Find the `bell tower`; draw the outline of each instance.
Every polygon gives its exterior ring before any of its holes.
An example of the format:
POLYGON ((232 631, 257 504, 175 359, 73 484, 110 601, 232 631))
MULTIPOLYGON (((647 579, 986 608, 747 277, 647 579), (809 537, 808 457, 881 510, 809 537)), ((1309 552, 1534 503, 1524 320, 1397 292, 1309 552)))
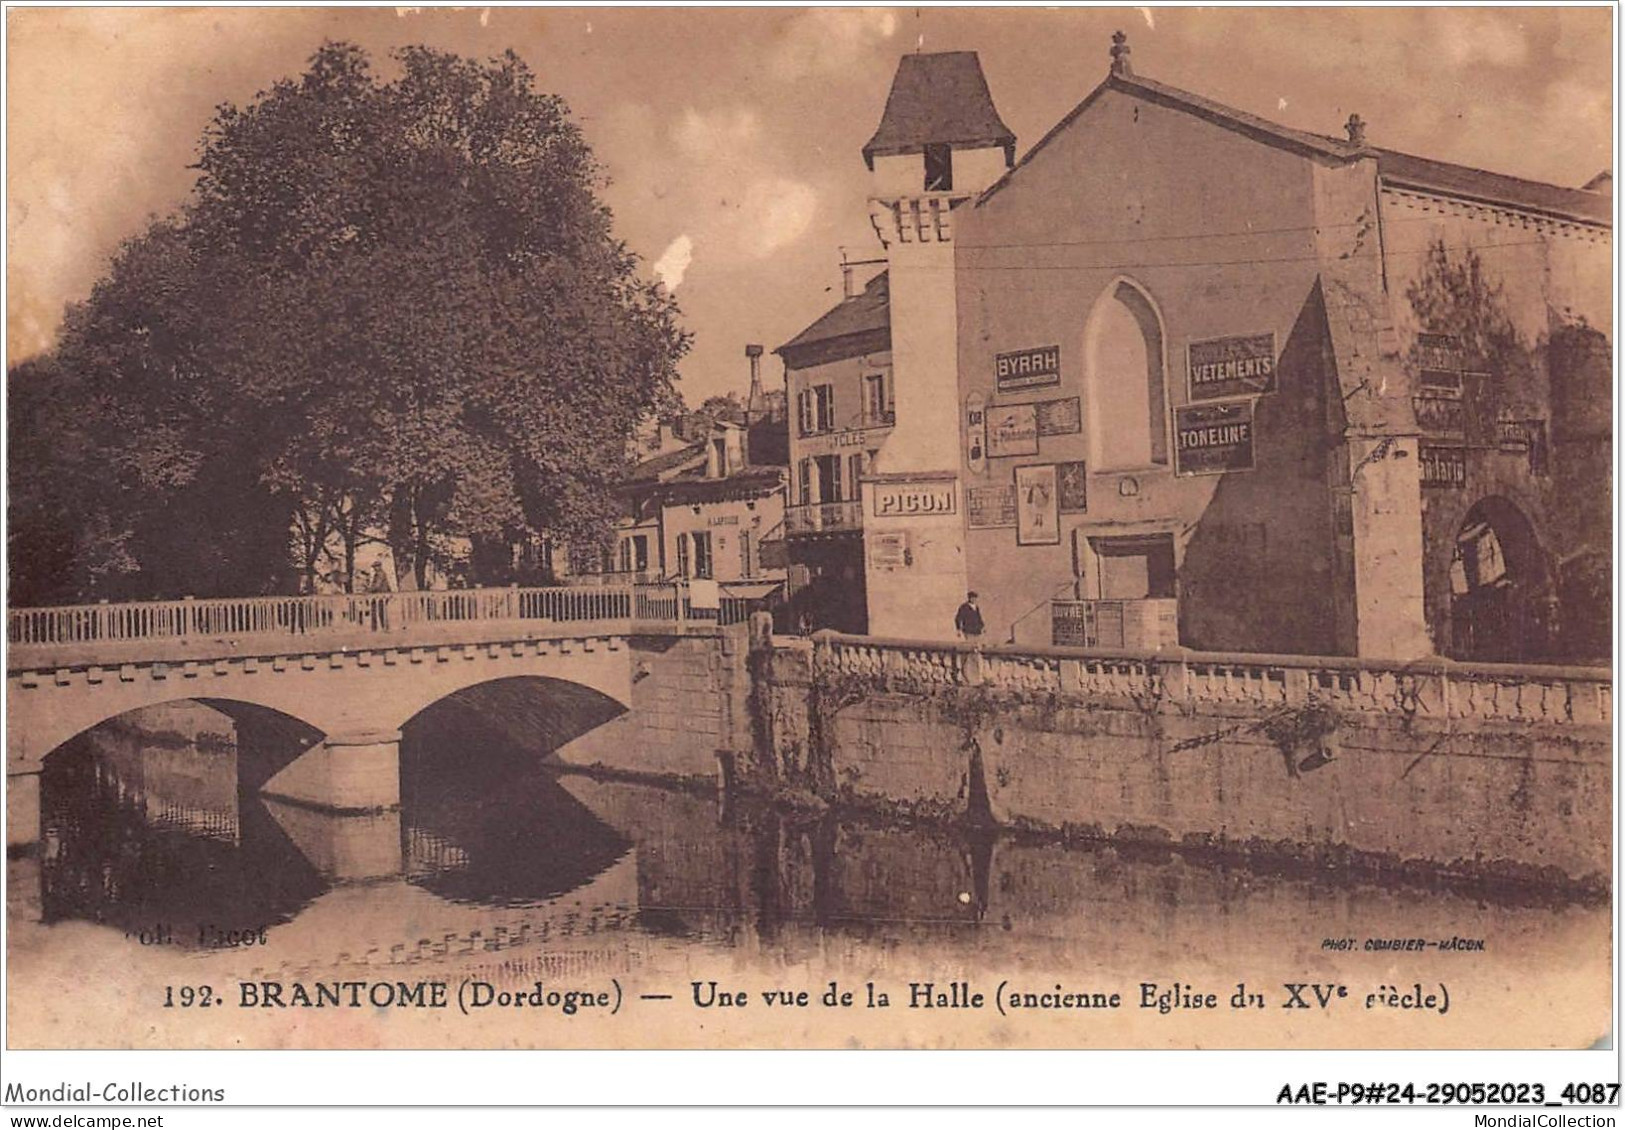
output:
POLYGON ((975 52, 945 52, 902 56, 879 125, 862 154, 871 172, 870 217, 887 259, 895 424, 864 483, 865 568, 871 633, 951 640, 955 608, 965 598, 964 505, 959 481, 960 447, 957 369, 957 319, 953 237, 955 210, 993 183, 1014 163, 1015 137, 999 116, 975 52))

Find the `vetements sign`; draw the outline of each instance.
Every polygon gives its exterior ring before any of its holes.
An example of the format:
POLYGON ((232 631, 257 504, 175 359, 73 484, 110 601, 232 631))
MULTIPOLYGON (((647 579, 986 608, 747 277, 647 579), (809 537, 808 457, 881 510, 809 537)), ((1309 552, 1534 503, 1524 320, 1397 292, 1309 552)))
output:
POLYGON ((1273 392, 1276 387, 1274 334, 1269 333, 1192 342, 1188 348, 1189 396, 1191 401, 1206 401, 1273 392))
POLYGON ((1060 380, 1060 348, 1057 344, 997 354, 995 360, 996 385, 999 391, 1005 391, 1058 384, 1060 380))
POLYGON ((873 502, 873 513, 878 518, 946 515, 956 514, 956 491, 953 483, 866 483, 873 502))
POLYGON ((1176 473, 1182 475, 1210 474, 1253 469, 1254 463, 1253 403, 1248 402, 1180 407, 1175 412, 1176 473))

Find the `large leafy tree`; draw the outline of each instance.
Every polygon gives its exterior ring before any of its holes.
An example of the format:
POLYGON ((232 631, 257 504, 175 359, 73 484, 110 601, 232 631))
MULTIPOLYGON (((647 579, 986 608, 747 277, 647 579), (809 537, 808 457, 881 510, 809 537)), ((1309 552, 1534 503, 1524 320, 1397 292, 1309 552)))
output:
POLYGON ((353 578, 355 549, 368 537, 385 537, 419 584, 455 538, 498 547, 544 532, 580 545, 601 539, 613 510, 612 486, 637 420, 673 401, 676 363, 688 345, 670 297, 638 276, 636 259, 614 236, 591 151, 559 99, 536 91, 532 72, 512 53, 486 64, 418 47, 397 54, 398 76, 383 82, 358 47, 326 44, 301 77, 278 83, 245 108, 222 105, 202 140, 196 189, 182 212, 127 244, 109 277, 71 318, 52 366, 66 374, 65 395, 83 410, 76 424, 107 464, 85 471, 90 484, 120 482, 96 507, 106 516, 101 533, 67 538, 84 560, 73 572, 79 589, 102 593, 112 572, 155 594, 185 582, 194 591, 250 591, 278 583, 269 571, 215 562, 213 571, 176 562, 232 535, 237 557, 315 576, 319 554, 338 543, 353 578), (134 533, 148 511, 167 515, 189 491, 205 502, 194 528, 174 532, 189 548, 159 552, 134 533))

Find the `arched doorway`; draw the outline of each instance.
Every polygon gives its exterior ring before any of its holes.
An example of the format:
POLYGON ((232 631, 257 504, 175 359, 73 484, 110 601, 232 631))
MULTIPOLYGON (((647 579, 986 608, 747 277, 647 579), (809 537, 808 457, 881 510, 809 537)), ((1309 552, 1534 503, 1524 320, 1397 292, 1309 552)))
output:
POLYGON ((1454 658, 1493 662, 1531 661, 1549 657, 1555 630, 1556 596, 1548 563, 1531 522, 1517 506, 1500 496, 1481 499, 1468 512, 1457 532, 1450 569, 1451 613, 1451 653, 1454 658))

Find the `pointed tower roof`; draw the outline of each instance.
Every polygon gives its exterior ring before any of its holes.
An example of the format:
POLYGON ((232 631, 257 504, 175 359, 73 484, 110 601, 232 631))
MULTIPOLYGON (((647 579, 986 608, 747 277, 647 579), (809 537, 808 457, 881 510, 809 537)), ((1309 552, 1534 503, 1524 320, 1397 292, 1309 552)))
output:
POLYGON ((920 153, 926 144, 949 144, 959 147, 1004 147, 1012 155, 1016 138, 999 116, 975 51, 905 54, 900 60, 879 126, 863 150, 864 161, 872 170, 875 156, 920 153))

